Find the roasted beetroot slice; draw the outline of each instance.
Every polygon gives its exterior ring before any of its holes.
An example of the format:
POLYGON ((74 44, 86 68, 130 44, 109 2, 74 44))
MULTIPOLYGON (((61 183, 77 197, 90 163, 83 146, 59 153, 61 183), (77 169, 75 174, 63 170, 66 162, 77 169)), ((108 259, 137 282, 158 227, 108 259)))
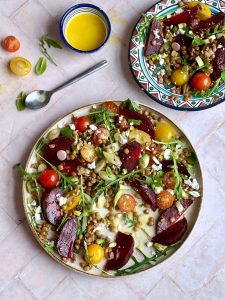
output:
POLYGON ((194 33, 201 33, 207 30, 208 29, 212 30, 217 26, 224 24, 225 20, 225 14, 223 12, 219 12, 219 13, 212 15, 212 17, 206 20, 199 21, 197 25, 192 26, 191 29, 192 29, 194 33))
MULTIPOLYGON (((173 161, 171 160, 164 160, 160 163, 162 163, 162 169, 164 173, 165 171, 165 173, 170 171, 173 169, 169 166, 173 166, 173 161)), ((190 175, 185 165, 181 163, 178 163, 178 172, 184 175, 189 176, 190 176, 190 175)))
POLYGON ((132 235, 127 234, 120 232, 118 232, 116 238, 115 243, 116 241, 116 245, 113 249, 114 257, 112 260, 108 260, 105 266, 105 270, 117 270, 125 266, 132 255, 134 250, 134 240, 132 236, 132 235))
POLYGON ((134 181, 130 181, 130 185, 138 192, 144 202, 150 205, 153 211, 155 211, 157 208, 156 200, 156 196, 154 192, 151 188, 146 185, 142 185, 136 180, 132 180, 134 181))
POLYGON ((184 209, 180 212, 178 210, 175 204, 171 207, 162 212, 161 215, 160 215, 157 223, 156 232, 158 234, 163 231, 165 230, 177 221, 180 217, 180 216, 184 214, 184 213, 188 208, 188 207, 192 205, 193 201, 194 200, 188 199, 183 199, 180 201, 184 209))
POLYGON ((119 156, 121 160, 123 168, 127 169, 129 172, 135 169, 138 164, 138 161, 141 155, 141 152, 142 148, 141 144, 135 141, 134 141, 127 144, 119 151, 119 156), (129 150, 128 154, 125 153, 124 150, 127 149, 129 150))
POLYGON ((217 80, 221 75, 221 71, 222 73, 225 69, 225 38, 223 37, 219 39, 216 52, 215 55, 215 57, 212 63, 213 65, 213 71, 212 76, 213 80, 217 80), (223 46, 220 48, 218 48, 219 45, 223 46))
POLYGON ((186 231, 188 226, 186 218, 184 218, 172 225, 168 228, 160 233, 156 235, 152 238, 152 242, 155 242, 164 245, 169 245, 174 244, 181 240, 184 235, 186 231))
POLYGON ((185 35, 180 34, 175 37, 175 42, 177 42, 181 47, 184 46, 187 48, 191 46, 193 38, 192 40, 192 38, 185 35))
POLYGON ((134 125, 134 127, 147 133, 151 136, 152 139, 156 138, 155 137, 155 131, 153 126, 150 120, 145 115, 141 115, 140 113, 132 111, 126 108, 122 108, 124 109, 120 109, 119 114, 119 115, 123 115, 127 120, 130 119, 140 120, 141 122, 141 124, 139 125, 134 125))
POLYGON ((82 165, 82 162, 78 159, 75 158, 74 160, 66 160, 60 163, 61 167, 62 167, 61 172, 66 174, 67 175, 72 175, 72 173, 77 171, 77 167, 82 165))
POLYGON ((159 21, 154 18, 152 21, 149 33, 149 35, 145 44, 144 51, 144 55, 147 56, 152 55, 150 54, 156 53, 158 52, 160 48, 163 43, 163 23, 159 21), (156 45, 153 45, 152 42, 154 40, 156 41, 156 45), (155 32, 157 32, 157 35, 155 35, 155 32))
POLYGON ((68 150, 71 146, 73 144, 74 140, 73 138, 63 137, 65 136, 61 136, 49 142, 49 144, 45 147, 44 151, 43 156, 46 160, 55 166, 59 165, 61 162, 57 157, 57 152, 60 150, 64 150, 64 151, 68 150))
POLYGON ((74 242, 76 238, 77 226, 77 220, 76 218, 72 218, 67 221, 60 232, 57 242, 57 245, 56 245, 59 255, 66 258, 73 258, 73 250, 74 242))
POLYGON ((190 25, 196 17, 198 9, 197 6, 195 6, 189 9, 184 10, 182 13, 178 14, 175 15, 170 18, 164 19, 163 23, 167 26, 173 25, 177 25, 181 23, 187 23, 185 24, 190 25))
POLYGON ((55 226, 60 222, 61 218, 61 209, 57 199, 63 195, 62 189, 58 188, 55 188, 50 191, 46 192, 43 198, 42 202, 42 206, 45 219, 51 224, 55 226))

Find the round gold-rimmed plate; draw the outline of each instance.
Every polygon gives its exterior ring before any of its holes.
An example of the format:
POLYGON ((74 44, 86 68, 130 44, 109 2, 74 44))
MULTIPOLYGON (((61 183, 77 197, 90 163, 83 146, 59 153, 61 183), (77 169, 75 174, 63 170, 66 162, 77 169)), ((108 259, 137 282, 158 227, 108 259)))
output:
MULTIPOLYGON (((54 250, 47 244, 41 240, 40 235, 37 229, 37 224, 35 224, 35 213, 39 214, 39 218, 42 211, 37 212, 37 208, 41 209, 41 208, 38 202, 35 207, 32 207, 32 201, 27 189, 25 181, 23 184, 23 203, 27 219, 30 227, 36 239, 46 252, 54 259, 60 263, 74 271, 80 272, 89 275, 112 278, 117 277, 113 272, 105 273, 101 271, 104 267, 105 262, 104 259, 98 268, 93 267, 89 272, 85 272, 80 265, 83 260, 81 255, 76 255, 76 261, 62 259, 58 254, 56 250, 54 250)), ((47 128, 45 132, 40 136, 32 149, 27 162, 26 167, 26 172, 34 172, 32 165, 37 162, 36 149, 41 140, 46 137, 51 130, 57 128, 61 128, 67 124, 71 124, 72 118, 87 115, 92 107, 96 107, 103 102, 99 102, 84 106, 71 112, 57 120, 47 128)), ((197 161, 195 170, 196 172, 196 177, 199 184, 199 189, 200 197, 196 198, 193 203, 185 213, 185 216, 188 222, 188 229, 181 243, 175 248, 168 252, 168 254, 159 258, 156 265, 163 262, 180 248, 186 240, 193 228, 197 220, 201 206, 203 191, 202 175, 199 163, 197 161)), ((161 113, 147 106, 140 104, 142 110, 146 110, 158 118, 173 127, 177 134, 182 137, 189 149, 195 153, 195 150, 186 136, 174 123, 161 113)), ((150 256, 155 255, 152 252, 153 248, 148 249, 145 246, 149 240, 143 232, 139 232, 137 236, 141 236, 138 242, 143 242, 145 240, 143 251, 146 255, 150 256)), ((144 259, 141 253, 135 249, 134 254, 138 260, 144 259)), ((124 268, 128 267, 132 265, 132 260, 130 259, 124 268)), ((152 211, 152 215, 156 219, 159 214, 158 212, 154 213, 152 211)), ((150 265, 140 271, 145 271, 153 266, 150 265)), ((150 232, 153 237, 154 234, 153 226, 150 232)), ((122 101, 115 101, 116 104, 120 105, 122 101)), ((124 274, 123 276, 130 275, 128 274, 124 274)))

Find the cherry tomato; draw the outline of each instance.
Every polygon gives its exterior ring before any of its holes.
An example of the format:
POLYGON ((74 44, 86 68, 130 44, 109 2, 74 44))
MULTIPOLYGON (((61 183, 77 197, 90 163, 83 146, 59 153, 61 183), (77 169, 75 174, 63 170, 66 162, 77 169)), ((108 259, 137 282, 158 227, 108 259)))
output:
POLYGON ((116 114, 118 113, 118 106, 112 101, 108 101, 106 102, 105 102, 101 105, 104 106, 109 111, 116 114))
POLYGON ((76 128, 79 132, 84 133, 87 129, 88 131, 89 127, 91 124, 92 123, 90 118, 87 116, 80 116, 82 117, 77 117, 79 118, 75 119, 75 124, 76 128))
POLYGON ((46 188, 51 188, 49 189, 56 187, 57 184, 59 180, 59 177, 57 173, 52 169, 45 169, 40 175, 39 180, 41 185, 46 188))
POLYGON ((175 69, 177 70, 174 70, 171 76, 171 80, 173 84, 174 83, 177 86, 181 86, 188 82, 188 76, 187 72, 184 71, 180 69, 175 69))
POLYGON ((79 195, 77 194, 77 190, 74 190, 67 192, 65 196, 66 196, 67 200, 66 204, 62 206, 64 211, 69 211, 75 208, 79 203, 81 199, 81 195, 79 195))
POLYGON ((165 190, 162 191, 157 195, 156 200, 158 207, 164 210, 171 207, 173 205, 175 198, 169 191, 165 190))
POLYGON ((97 129, 93 134, 92 138, 93 142, 96 146, 101 146, 99 145, 106 144, 108 142, 110 135, 109 131, 105 128, 100 127, 100 128, 97 129))
POLYGON ((32 66, 30 62, 26 59, 22 57, 15 57, 11 59, 9 65, 10 70, 16 75, 20 76, 24 76, 28 74, 31 70, 32 66))
POLYGON ((205 20, 211 17, 211 11, 209 7, 209 6, 204 3, 203 3, 196 1, 190 1, 192 2, 187 2, 187 4, 190 8, 195 6, 198 5, 197 19, 198 18, 200 20, 205 20))
POLYGON ((134 210, 136 206, 136 201, 134 197, 132 195, 128 194, 123 194, 119 199, 117 203, 118 206, 121 211, 127 213, 134 211, 134 210))
POLYGON ((18 39, 14 36, 7 36, 2 42, 2 46, 6 51, 11 52, 16 52, 20 47, 20 43, 18 39))
POLYGON ((174 188, 176 184, 176 180, 174 176, 174 172, 172 171, 170 171, 166 173, 165 174, 163 178, 163 182, 165 186, 169 189, 174 189, 174 188))
POLYGON ((147 145, 145 144, 151 145, 151 139, 150 135, 143 131, 141 130, 135 129, 131 131, 130 130, 129 139, 130 140, 134 140, 138 142, 142 145, 147 145))
POLYGON ((104 250, 100 245, 96 244, 92 244, 88 246, 86 256, 86 260, 92 264, 96 265, 97 264, 104 258, 104 250))
POLYGON ((171 139, 175 137, 175 133, 172 127, 168 124, 162 122, 158 122, 155 129, 155 134, 156 140, 161 140, 159 141, 167 142, 171 141, 171 139))
POLYGON ((192 78, 192 85, 195 90, 201 91, 205 91, 210 87, 212 82, 211 81, 210 76, 204 73, 200 72, 201 73, 196 73, 192 78))
POLYGON ((90 144, 84 144, 80 151, 81 155, 85 161, 89 162, 90 163, 91 163, 97 159, 97 154, 96 154, 94 145, 90 144))

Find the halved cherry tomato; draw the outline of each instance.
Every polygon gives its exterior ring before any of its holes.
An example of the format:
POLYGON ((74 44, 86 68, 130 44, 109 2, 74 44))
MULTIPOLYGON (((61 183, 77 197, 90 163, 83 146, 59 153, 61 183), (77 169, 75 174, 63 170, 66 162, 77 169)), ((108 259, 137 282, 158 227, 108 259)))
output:
POLYGON ((87 116, 80 116, 82 117, 77 117, 79 118, 75 119, 75 124, 76 128, 79 132, 84 133, 87 129, 88 131, 89 127, 91 124, 92 123, 90 118, 87 116))
POLYGON ((198 5, 197 19, 198 18, 200 20, 205 20, 211 17, 211 11, 209 7, 209 6, 204 3, 203 3, 196 1, 190 1, 192 2, 187 2, 188 7, 190 7, 190 8, 195 6, 198 5))
POLYGON ((15 57, 10 60, 9 65, 10 70, 16 75, 20 76, 24 76, 28 74, 31 70, 32 66, 30 62, 25 58, 21 57, 15 57))
POLYGON ((59 177, 57 173, 52 169, 45 169, 40 175, 39 180, 41 185, 46 188, 51 188, 49 189, 56 187, 57 184, 59 180, 59 177))
POLYGON ((105 128, 101 127, 99 128, 95 131, 94 132, 92 136, 93 143, 97 146, 99 146, 103 144, 106 144, 109 139, 110 135, 110 132, 105 128))
POLYGON ((64 212, 65 211, 69 211, 75 208, 79 203, 81 199, 81 195, 76 194, 78 193, 77 190, 73 190, 69 192, 65 195, 67 199, 67 201, 65 205, 63 205, 64 212))
POLYGON ((141 130, 135 129, 131 131, 130 130, 129 139, 130 140, 134 140, 138 142, 142 145, 147 145, 145 144, 151 145, 151 139, 150 135, 143 131, 141 130))
POLYGON ((157 195, 156 200, 158 207, 164 210, 171 207, 173 205, 175 198, 169 191, 165 190, 162 191, 157 195))
POLYGON ((173 137, 174 139, 175 133, 172 127, 168 124, 162 122, 158 122, 155 129, 155 134, 156 140, 159 140, 165 142, 169 142, 173 137))
POLYGON ((163 182, 165 186, 169 189, 174 189, 174 188, 176 184, 176 180, 174 176, 174 172, 172 171, 170 171, 166 173, 165 174, 163 178, 163 182))
POLYGON ((173 83, 177 86, 181 86, 188 82, 188 73, 186 71, 179 69, 175 69, 177 70, 174 70, 171 76, 171 79, 172 83, 173 83))
POLYGON ((104 257, 104 248, 97 244, 92 244, 88 246, 86 255, 85 256, 86 260, 92 264, 95 265, 99 263, 104 257))
POLYGON ((85 161, 89 162, 90 163, 91 163, 97 159, 97 154, 96 154, 94 145, 90 144, 84 144, 84 146, 82 147, 80 151, 81 155, 85 161))
POLYGON ((109 111, 116 114, 118 113, 118 106, 112 101, 108 101, 106 102, 105 102, 101 105, 104 106, 109 111))
POLYGON ((117 203, 118 206, 121 211, 127 213, 134 211, 134 210, 136 206, 136 201, 134 197, 132 195, 128 194, 123 194, 119 199, 117 203))
POLYGON ((200 91, 205 91, 210 87, 212 82, 209 75, 205 74, 206 73, 198 72, 200 73, 196 73, 192 78, 191 82, 194 89, 200 91))
POLYGON ((18 39, 14 36, 7 36, 2 42, 2 46, 6 51, 11 52, 16 52, 20 47, 20 43, 18 39))

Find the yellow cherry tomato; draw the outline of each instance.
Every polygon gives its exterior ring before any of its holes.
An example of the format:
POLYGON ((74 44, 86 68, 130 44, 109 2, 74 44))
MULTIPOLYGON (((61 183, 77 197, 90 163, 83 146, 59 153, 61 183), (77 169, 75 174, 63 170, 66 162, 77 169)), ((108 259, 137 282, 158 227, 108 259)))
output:
POLYGON ((201 3, 197 1, 192 1, 187 3, 190 8, 195 6, 198 5, 197 19, 198 18, 200 20, 205 20, 211 17, 211 11, 209 7, 209 6, 204 3, 201 3))
POLYGON ((104 258, 104 248, 97 244, 92 244, 88 246, 86 256, 86 260, 92 264, 96 265, 97 264, 104 258))
POLYGON ((63 204, 63 210, 65 211, 69 211, 75 208, 79 203, 81 199, 81 195, 79 195, 77 194, 77 190, 73 190, 71 191, 66 194, 67 202, 64 206, 63 204))
POLYGON ((175 69, 177 70, 174 70, 171 76, 171 80, 173 84, 174 83, 177 86, 181 86, 188 82, 188 76, 187 72, 184 71, 180 69, 175 69))
POLYGON ((31 71, 32 67, 31 63, 25 58, 21 57, 15 57, 11 59, 9 65, 10 70, 16 75, 20 76, 24 76, 28 74, 31 71))
POLYGON ((90 163, 91 163, 97 159, 97 154, 96 154, 94 145, 90 144, 91 145, 87 144, 84 144, 84 145, 81 149, 80 151, 81 155, 85 161, 89 162, 90 163))
POLYGON ((135 129, 131 131, 130 130, 129 138, 130 140, 134 140, 138 142, 143 145, 147 144, 146 143, 150 145, 151 143, 151 139, 150 135, 143 131, 141 130, 135 129))
POLYGON ((160 123, 157 123, 155 131, 156 140, 159 140, 165 142, 170 142, 172 138, 176 137, 175 136, 175 133, 172 127, 168 124, 162 122, 158 122, 160 123))

